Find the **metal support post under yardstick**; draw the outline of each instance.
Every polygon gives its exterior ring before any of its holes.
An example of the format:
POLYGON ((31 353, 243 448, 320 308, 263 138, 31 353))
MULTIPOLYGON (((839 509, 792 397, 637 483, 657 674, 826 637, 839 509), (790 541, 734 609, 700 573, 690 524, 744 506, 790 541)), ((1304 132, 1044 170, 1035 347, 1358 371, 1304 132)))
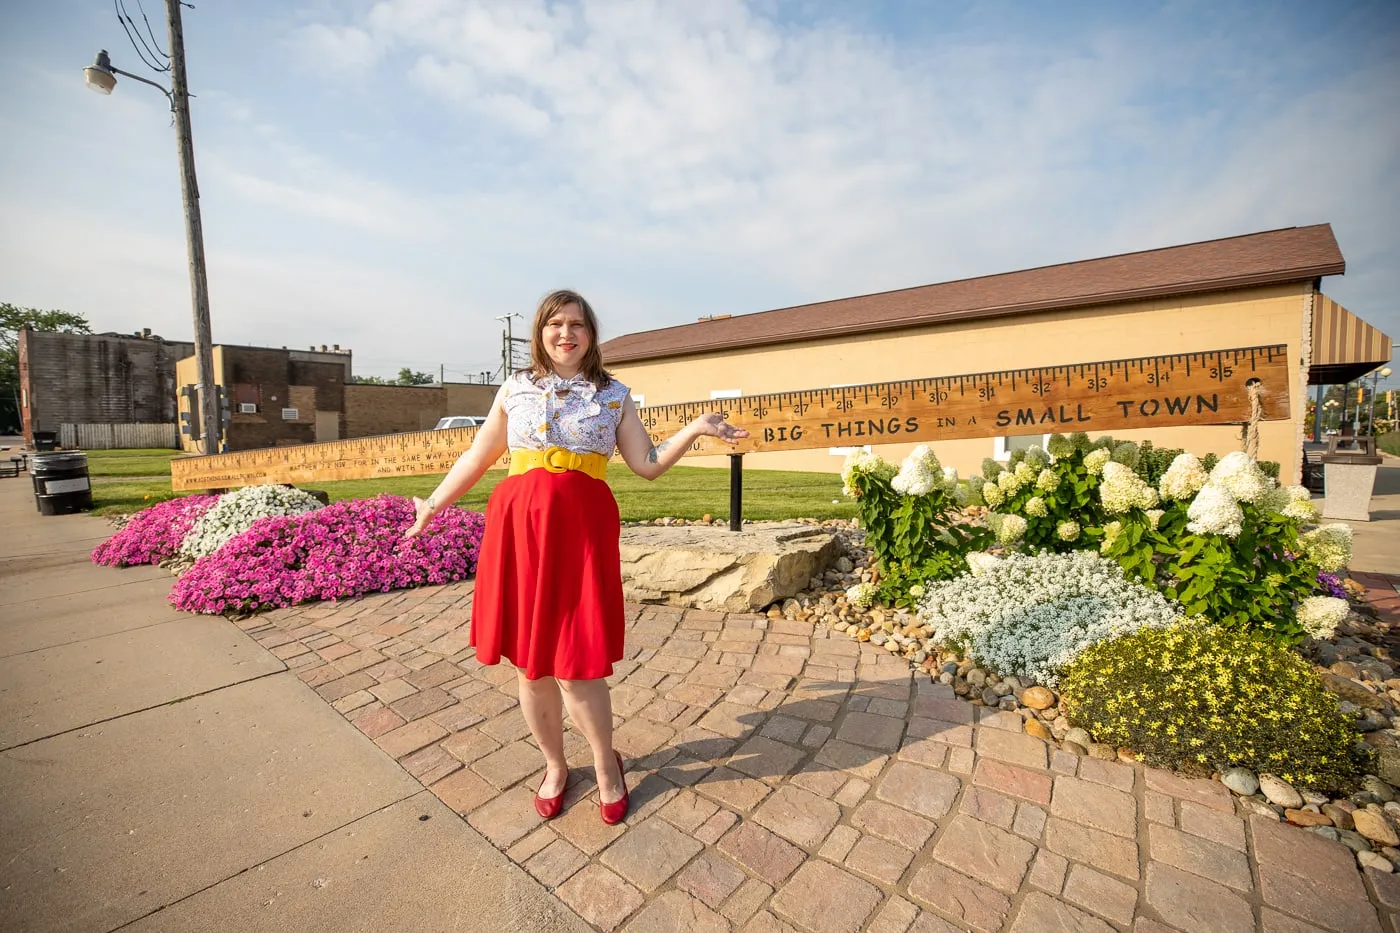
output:
POLYGON ((743 454, 730 454, 731 471, 730 506, 730 530, 735 532, 742 531, 742 472, 743 454))

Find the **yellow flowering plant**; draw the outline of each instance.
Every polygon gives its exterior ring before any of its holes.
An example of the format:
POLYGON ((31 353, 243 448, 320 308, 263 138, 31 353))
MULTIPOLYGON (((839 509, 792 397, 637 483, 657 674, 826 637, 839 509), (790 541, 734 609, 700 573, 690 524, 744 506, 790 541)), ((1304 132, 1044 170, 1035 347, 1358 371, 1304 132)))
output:
POLYGON ((1199 772, 1238 766, 1276 774, 1295 785, 1326 791, 1348 789, 1368 761, 1369 751, 1310 666, 1297 654, 1260 637, 1195 619, 1158 629, 1148 627, 1090 647, 1075 658, 1059 684, 1071 721, 1087 729, 1099 741, 1130 748, 1149 764, 1199 772))

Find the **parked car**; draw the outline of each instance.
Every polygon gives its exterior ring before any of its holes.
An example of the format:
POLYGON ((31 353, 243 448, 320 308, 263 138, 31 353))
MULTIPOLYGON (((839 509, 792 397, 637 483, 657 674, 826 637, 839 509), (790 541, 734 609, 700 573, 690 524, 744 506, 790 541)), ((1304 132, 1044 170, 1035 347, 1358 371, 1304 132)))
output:
POLYGON ((483 416, 449 416, 443 418, 435 425, 433 430, 439 430, 469 427, 478 427, 484 424, 487 419, 483 416))

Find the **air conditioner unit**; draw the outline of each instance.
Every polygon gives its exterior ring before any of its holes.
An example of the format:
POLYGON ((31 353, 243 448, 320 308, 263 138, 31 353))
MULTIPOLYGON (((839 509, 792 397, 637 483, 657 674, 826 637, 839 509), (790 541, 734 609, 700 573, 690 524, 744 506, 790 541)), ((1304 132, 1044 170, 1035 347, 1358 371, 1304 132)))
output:
POLYGON ((248 414, 257 413, 258 407, 256 403, 239 403, 239 413, 248 414))
POLYGON ((283 420, 297 420, 299 416, 298 409, 294 408, 282 408, 282 416, 283 420))

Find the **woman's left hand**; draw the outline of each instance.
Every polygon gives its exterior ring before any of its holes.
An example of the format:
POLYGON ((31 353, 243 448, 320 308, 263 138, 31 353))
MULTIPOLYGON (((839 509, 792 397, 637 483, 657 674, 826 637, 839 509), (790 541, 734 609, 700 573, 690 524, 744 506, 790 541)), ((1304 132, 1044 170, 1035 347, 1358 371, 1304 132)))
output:
POLYGON ((708 413, 698 418, 691 424, 701 436, 715 436, 727 444, 734 445, 740 440, 749 436, 747 431, 729 424, 717 413, 708 413))

